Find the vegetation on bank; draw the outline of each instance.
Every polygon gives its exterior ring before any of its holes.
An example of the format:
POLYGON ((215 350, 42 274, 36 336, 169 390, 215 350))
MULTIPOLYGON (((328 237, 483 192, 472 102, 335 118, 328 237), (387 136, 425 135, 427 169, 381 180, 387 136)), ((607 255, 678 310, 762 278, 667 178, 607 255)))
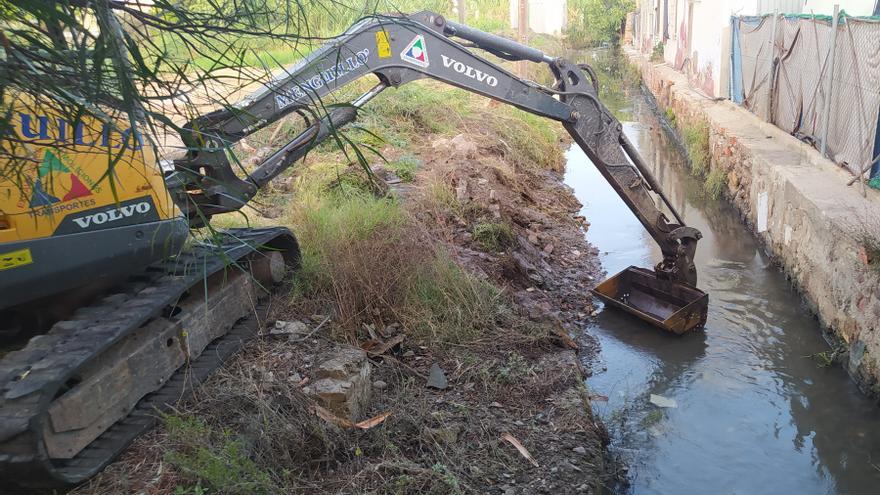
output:
POLYGON ((679 132, 683 142, 688 160, 690 174, 702 181, 704 194, 713 200, 721 197, 728 183, 727 171, 719 166, 711 167, 710 128, 708 121, 701 118, 686 122, 676 116, 675 112, 668 106, 664 111, 664 116, 671 126, 679 132))
MULTIPOLYGON (((354 163, 351 150, 326 144, 313 151, 299 167, 279 179, 277 187, 262 194, 258 203, 275 214, 225 215, 217 218, 217 226, 286 225, 298 234, 303 258, 290 293, 276 299, 282 312, 296 315, 333 314, 333 322, 322 334, 328 342, 358 344, 371 338, 368 328, 381 329, 392 323, 399 324, 406 336, 406 347, 439 359, 451 355, 459 364, 458 383, 472 383, 474 398, 463 397, 440 411, 425 394, 424 379, 403 368, 379 366, 384 380, 394 384, 394 394, 382 394, 394 414, 383 427, 354 434, 315 416, 296 384, 283 380, 298 362, 285 342, 261 341, 203 391, 204 398, 165 419, 165 427, 148 442, 160 447, 148 447, 173 482, 173 493, 183 495, 212 493, 257 494, 289 493, 311 487, 347 493, 343 479, 358 479, 356 491, 368 486, 390 493, 462 493, 486 476, 499 476, 524 462, 493 427, 464 419, 488 413, 483 403, 515 401, 527 408, 531 397, 549 397, 558 389, 584 385, 567 368, 535 366, 535 352, 550 345, 550 328, 524 318, 501 286, 462 267, 433 226, 436 216, 470 223, 475 245, 498 256, 512 247, 516 238, 509 224, 477 206, 463 203, 447 181, 420 175, 423 157, 432 155, 434 141, 464 132, 524 175, 560 168, 562 161, 558 124, 490 103, 485 98, 425 81, 389 91, 363 110, 361 124, 366 130, 350 129, 378 152, 368 156, 374 166, 410 175, 415 187, 405 201, 377 191, 354 163), (277 378, 267 383, 267 369, 277 378)), ((293 122, 283 122, 279 131, 269 128, 248 139, 238 151, 247 164, 246 148, 255 153, 294 135, 299 130, 293 122)), ((557 408, 581 434, 596 426, 580 423, 587 395, 585 391, 557 408)), ((110 493, 126 480, 111 470, 108 477, 95 483, 90 493, 110 493)))

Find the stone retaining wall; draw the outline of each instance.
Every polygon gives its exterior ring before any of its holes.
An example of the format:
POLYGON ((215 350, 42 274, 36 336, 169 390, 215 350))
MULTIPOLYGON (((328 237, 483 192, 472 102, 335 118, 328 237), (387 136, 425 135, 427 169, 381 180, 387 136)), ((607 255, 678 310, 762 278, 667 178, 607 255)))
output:
POLYGON ((691 89, 685 76, 664 64, 655 64, 636 51, 626 49, 625 54, 640 71, 645 86, 653 95, 659 107, 675 115, 675 124, 680 130, 704 122, 709 124, 710 170, 722 169, 726 176, 724 195, 736 205, 744 219, 766 250, 785 271, 822 324, 836 351, 836 356, 867 395, 880 399, 880 252, 880 193, 869 189, 863 198, 860 185, 846 186, 851 175, 820 155, 818 151, 730 102, 711 99, 691 89), (872 236, 877 244, 865 240, 872 236))

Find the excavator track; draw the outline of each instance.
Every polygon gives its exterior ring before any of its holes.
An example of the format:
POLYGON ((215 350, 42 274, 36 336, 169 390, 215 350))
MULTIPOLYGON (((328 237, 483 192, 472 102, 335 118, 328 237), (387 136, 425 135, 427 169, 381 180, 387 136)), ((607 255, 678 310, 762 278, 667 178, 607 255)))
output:
MULTIPOLYGON (((255 297, 245 302, 221 336, 204 337, 201 345, 195 335, 189 335, 181 321, 209 320, 208 326, 215 327, 212 317, 226 317, 225 309, 242 299, 238 286, 252 286, 248 294, 267 295, 266 285, 246 270, 265 269, 269 258, 277 262, 283 257, 284 267, 296 266, 300 258, 296 238, 284 228, 234 229, 222 234, 220 241, 197 246, 177 256, 153 265, 93 304, 77 310, 69 319, 56 323, 47 333, 34 338, 23 348, 5 355, 0 362, 0 479, 28 488, 45 488, 75 485, 96 474, 142 433, 156 425, 159 414, 183 398, 258 331, 261 317, 266 316, 266 297, 255 297), (77 431, 55 434, 58 424, 80 416, 75 396, 84 372, 98 376, 119 375, 121 371, 130 371, 136 380, 153 380, 152 388, 122 412, 108 406, 106 426, 103 418, 81 431, 100 429, 93 440, 77 431), (154 327, 167 332, 158 336, 160 347, 167 342, 169 356, 184 353, 184 365, 154 376, 135 373, 134 367, 139 362, 163 361, 149 352, 156 338, 154 327), (209 284, 223 289, 226 298, 211 309, 202 303, 214 295, 208 289, 209 284), (85 445, 73 448, 68 456, 57 446, 69 444, 66 434, 85 445), (119 353, 135 345, 149 351, 133 357, 119 353), (102 366, 101 356, 128 358, 102 366), (64 415, 63 402, 69 401, 70 414, 64 415), (242 277, 238 283, 229 282, 235 276, 242 277)), ((87 390, 86 402, 98 402, 97 411, 102 411, 102 399, 118 400, 106 391, 117 392, 99 380, 87 390)))

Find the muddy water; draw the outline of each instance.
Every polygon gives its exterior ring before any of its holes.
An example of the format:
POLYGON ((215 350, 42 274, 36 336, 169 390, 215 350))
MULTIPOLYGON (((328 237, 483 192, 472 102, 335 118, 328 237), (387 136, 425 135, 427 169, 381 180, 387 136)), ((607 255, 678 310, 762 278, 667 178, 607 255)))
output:
MULTIPOLYGON (((687 176, 683 155, 666 134, 645 96, 632 90, 620 102, 619 114, 626 118, 625 129, 688 224, 703 231, 697 254, 700 287, 711 295, 706 330, 682 337, 669 336, 611 308, 603 309, 590 331, 601 343, 601 355, 588 384, 592 393, 608 396, 608 402, 594 402, 595 410, 603 417, 612 434, 612 451, 628 462, 630 486, 613 489, 623 493, 692 494, 875 494, 880 493, 880 409, 862 396, 841 368, 821 368, 811 355, 829 350, 816 320, 811 317, 781 272, 769 261, 730 205, 704 197, 700 184, 687 176), (674 401, 674 407, 661 408, 651 403, 651 393, 674 401)), ((605 269, 612 275, 630 265, 654 266, 660 255, 647 233, 578 148, 569 150, 566 180, 584 206, 582 213, 593 223, 586 237, 600 250, 605 269)))

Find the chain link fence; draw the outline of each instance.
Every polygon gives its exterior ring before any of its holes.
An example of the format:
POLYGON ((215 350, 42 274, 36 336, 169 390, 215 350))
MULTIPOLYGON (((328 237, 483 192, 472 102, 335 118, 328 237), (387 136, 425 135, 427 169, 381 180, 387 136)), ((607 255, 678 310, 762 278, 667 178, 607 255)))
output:
POLYGON ((826 156, 847 169, 856 177, 867 176, 878 153, 877 132, 880 106, 880 18, 855 18, 841 14, 835 36, 832 16, 783 15, 756 17, 734 17, 731 81, 731 99, 766 120, 820 149, 824 147, 826 156))

